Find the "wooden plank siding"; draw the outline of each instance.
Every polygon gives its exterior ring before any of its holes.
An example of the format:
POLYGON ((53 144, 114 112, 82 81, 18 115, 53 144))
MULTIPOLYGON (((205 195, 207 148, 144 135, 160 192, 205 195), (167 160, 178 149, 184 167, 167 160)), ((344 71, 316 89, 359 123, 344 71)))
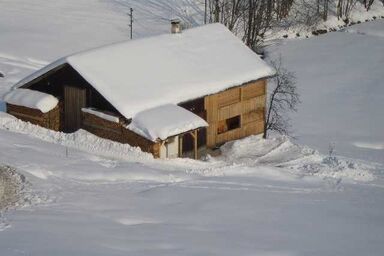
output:
POLYGON ((64 130, 67 132, 72 132, 80 129, 82 121, 82 108, 86 107, 86 89, 72 86, 64 86, 64 123, 65 125, 64 130))
POLYGON ((226 91, 219 93, 217 97, 218 105, 219 108, 233 104, 239 102, 241 99, 241 90, 238 89, 240 88, 233 88, 235 89, 230 89, 226 91))
POLYGON ((230 89, 220 93, 211 95, 205 97, 205 101, 206 119, 209 124, 207 131, 207 146, 211 148, 228 141, 237 139, 251 135, 263 133, 264 129, 266 94, 266 80, 261 80, 259 81, 250 83, 245 85, 230 89), (240 127, 235 129, 218 134, 218 126, 223 123, 221 122, 240 115, 240 127))

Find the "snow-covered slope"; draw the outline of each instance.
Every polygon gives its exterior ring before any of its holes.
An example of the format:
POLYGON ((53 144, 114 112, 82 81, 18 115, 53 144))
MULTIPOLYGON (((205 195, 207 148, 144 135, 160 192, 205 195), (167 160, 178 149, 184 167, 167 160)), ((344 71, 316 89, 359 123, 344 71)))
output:
POLYGON ((263 140, 255 136, 225 145, 222 158, 212 158, 207 162, 188 160, 154 160, 149 155, 133 150, 118 144, 80 132, 71 136, 58 133, 25 123, 2 113, 0 127, 1 163, 12 164, 33 185, 32 190, 24 191, 25 207, 4 213, 0 220, 0 246, 2 255, 34 254, 39 255, 204 255, 335 255, 361 255, 368 251, 372 255, 381 255, 384 250, 382 232, 383 228, 384 180, 379 166, 363 164, 337 157, 333 160, 307 148, 292 144, 285 138, 263 140))
POLYGON ((384 16, 384 5, 381 1, 377 0, 374 1, 368 12, 364 6, 363 1, 353 1, 354 7, 351 11, 348 21, 344 18, 337 18, 337 8, 338 0, 329 0, 328 3, 329 9, 326 22, 317 14, 316 4, 319 3, 318 0, 296 0, 292 7, 288 16, 279 22, 268 31, 266 37, 267 41, 280 38, 306 38, 311 37, 320 33, 339 30, 347 26, 363 22, 371 21, 377 19, 382 19, 384 16))
POLYGON ((384 135, 383 131, 384 123, 383 107, 384 97, 384 76, 383 72, 384 62, 384 20, 371 22, 350 27, 345 31, 330 33, 312 39, 283 41, 279 44, 272 46, 268 49, 271 59, 281 56, 285 66, 296 74, 302 102, 299 106, 299 111, 292 115, 292 123, 295 131, 294 135, 304 144, 315 147, 325 153, 328 149, 330 144, 334 144, 336 150, 339 154, 371 161, 384 162, 384 135))
MULTIPOLYGON (((184 159, 168 160, 157 160, 135 148, 101 139, 83 131, 72 134, 57 133, 18 120, 0 112, 0 165, 12 165, 24 177, 14 173, 17 183, 24 187, 18 195, 22 195, 21 205, 14 210, 0 213, 0 254, 5 256, 22 255, 179 255, 298 255, 376 255, 383 256, 384 182, 383 164, 371 163, 370 159, 381 161, 383 149, 381 140, 382 78, 382 23, 377 21, 349 28, 347 32, 336 33, 301 41, 287 41, 275 47, 272 53, 281 52, 288 68, 297 72, 303 103, 293 121, 299 139, 325 152, 329 141, 335 142, 337 154, 347 154, 369 160, 365 163, 336 155, 327 156, 308 147, 297 145, 285 138, 276 137, 266 141, 253 137, 224 145, 222 157, 212 157, 203 162, 184 159), (361 76, 366 81, 362 87, 361 76)), ((91 47, 128 38, 128 18, 126 14, 131 5, 135 10, 135 38, 169 31, 168 17, 180 12, 193 23, 199 20, 193 0, 60 0, 54 1, 2 0, 0 4, 0 72, 7 76, 0 79, 0 95, 18 80, 56 58, 91 47)))

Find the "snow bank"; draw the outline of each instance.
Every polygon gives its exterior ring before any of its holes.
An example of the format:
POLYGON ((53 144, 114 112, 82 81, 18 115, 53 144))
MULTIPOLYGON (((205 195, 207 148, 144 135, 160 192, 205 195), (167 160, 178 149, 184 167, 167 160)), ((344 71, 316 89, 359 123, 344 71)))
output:
POLYGON ((116 123, 119 123, 119 117, 112 115, 107 114, 103 112, 97 111, 96 109, 92 108, 82 108, 82 112, 88 113, 96 116, 105 120, 116 123))
MULTIPOLYGON (((122 181, 145 180, 177 181, 190 179, 194 175, 201 177, 238 176, 252 176, 285 180, 294 179, 298 177, 313 176, 323 178, 342 179, 365 182, 376 179, 372 172, 376 167, 342 157, 330 158, 310 148, 292 143, 287 137, 277 137, 265 140, 258 136, 253 136, 227 143, 221 148, 223 156, 215 157, 208 157, 207 163, 190 159, 156 160, 151 155, 129 145, 115 142, 100 138, 83 130, 70 134, 52 131, 17 119, 10 115, 0 112, 0 128, 24 134, 49 142, 85 151, 92 154, 91 162, 96 162, 107 169, 99 171, 80 168, 66 169, 52 174, 52 169, 46 169, 38 165, 34 167, 29 162, 23 170, 37 177, 44 179, 51 175, 86 181, 122 181), (128 171, 117 167, 123 164, 115 161, 116 159, 143 164, 148 170, 142 167, 132 168, 128 171)), ((32 152, 38 152, 47 145, 40 145, 32 152)))
POLYGON ((378 0, 374 2, 369 11, 366 10, 363 3, 357 1, 350 15, 349 23, 346 23, 344 18, 340 19, 337 16, 337 0, 331 0, 329 3, 329 9, 327 21, 325 21, 317 16, 315 8, 315 0, 307 0, 305 1, 296 1, 292 7, 289 15, 280 22, 280 24, 276 25, 266 32, 267 41, 276 39, 289 38, 304 38, 313 37, 316 31, 320 30, 331 31, 335 31, 340 30, 352 24, 370 21, 384 17, 384 5, 378 0))
POLYGON ((353 142, 355 143, 351 143, 355 146, 361 148, 377 150, 384 150, 384 142, 353 142))
POLYGON ((226 162, 244 165, 249 167, 253 166, 270 165, 281 168, 282 172, 300 176, 316 176, 322 178, 344 179, 349 180, 365 182, 376 179, 371 170, 375 169, 375 167, 349 159, 338 156, 325 156, 310 148, 293 143, 286 137, 275 137, 265 140, 258 136, 252 136, 247 138, 227 143, 221 149, 223 154, 222 157, 226 162))
POLYGON ((7 208, 15 205, 20 199, 19 197, 20 185, 18 181, 19 180, 14 177, 16 177, 10 168, 0 166, 0 212, 3 210, 7 209, 7 208))
POLYGON ((115 44, 72 55, 59 60, 53 63, 19 82, 16 87, 20 86, 65 63, 69 64, 78 72, 122 114, 127 118, 131 118, 140 111, 162 105, 172 103, 176 104, 191 99, 218 92, 244 83, 273 75, 275 71, 222 24, 211 24, 187 30, 180 34, 169 34, 115 44))
POLYGON ((198 116, 189 111, 188 111, 181 107, 170 104, 146 110, 136 114, 127 128, 152 141, 156 141, 158 139, 164 140, 172 136, 200 128, 208 126, 207 122, 198 116))
POLYGON ((3 100, 8 103, 15 105, 22 106, 30 108, 37 109, 44 113, 48 112, 57 106, 58 102, 58 99, 51 95, 44 93, 32 90, 26 89, 15 89, 4 95, 3 100))
POLYGON ((381 2, 383 1, 376 1, 378 0, 374 1, 368 12, 366 9, 363 3, 357 2, 355 7, 351 14, 351 21, 356 23, 357 22, 363 22, 374 19, 373 18, 373 17, 378 18, 382 18, 384 15, 384 3, 381 2))
POLYGON ((382 143, 384 139, 383 129, 384 125, 383 105, 384 99, 383 73, 384 61, 384 37, 376 36, 384 33, 384 20, 378 20, 348 27, 347 32, 337 32, 331 33, 306 40, 293 40, 267 47, 269 59, 282 59, 283 65, 297 76, 297 85, 302 103, 298 105, 298 111, 290 114, 293 126, 294 136, 298 138, 299 143, 327 152, 330 143, 335 144, 338 154, 357 159, 363 159, 368 161, 384 163, 383 151, 379 150, 357 147, 352 143, 382 143))
POLYGON ((361 35, 376 36, 382 38, 384 38, 384 30, 383 28, 384 24, 384 20, 378 20, 374 22, 369 22, 356 25, 350 27, 345 30, 347 32, 352 33, 356 33, 361 35))
POLYGON ((34 125, 27 122, 24 122, 8 114, 0 112, 0 129, 5 129, 24 134, 49 142, 62 145, 67 147, 76 148, 90 153, 102 155, 106 157, 119 158, 126 160, 143 161, 153 159, 152 155, 141 151, 140 148, 134 147, 127 144, 123 144, 98 137, 86 131, 82 130, 69 134, 61 132, 57 132, 34 125))
MULTIPOLYGON (((24 207, 41 203, 47 199, 40 196, 31 190, 30 185, 25 176, 17 172, 15 169, 8 166, 0 166, 0 212, 15 208, 24 207)), ((1 225, 1 218, 0 223, 1 225)))

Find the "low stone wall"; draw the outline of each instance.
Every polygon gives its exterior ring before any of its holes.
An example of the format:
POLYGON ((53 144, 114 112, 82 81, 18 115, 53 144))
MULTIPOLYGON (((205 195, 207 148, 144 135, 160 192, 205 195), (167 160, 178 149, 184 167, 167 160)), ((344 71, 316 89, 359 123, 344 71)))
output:
POLYGON ((89 131, 91 133, 103 138, 137 147, 140 147, 142 151, 147 152, 153 154, 156 158, 160 157, 160 143, 155 143, 142 137, 126 128, 124 124, 112 122, 101 118, 90 113, 83 112, 82 125, 82 129, 89 131))
POLYGON ((61 130, 62 125, 61 118, 61 111, 60 104, 50 111, 46 113, 42 113, 40 110, 9 104, 7 102, 7 113, 8 113, 20 119, 52 130, 57 131, 61 130))

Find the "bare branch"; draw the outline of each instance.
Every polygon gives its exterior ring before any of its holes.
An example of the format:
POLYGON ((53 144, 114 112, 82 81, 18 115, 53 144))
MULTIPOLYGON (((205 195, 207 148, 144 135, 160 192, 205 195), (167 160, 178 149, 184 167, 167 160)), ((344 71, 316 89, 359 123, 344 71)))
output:
POLYGON ((267 107, 264 137, 265 139, 267 137, 268 131, 275 131, 281 134, 288 135, 290 130, 289 118, 287 116, 287 112, 292 111, 297 111, 297 106, 300 102, 300 98, 297 90, 296 83, 296 79, 295 75, 287 70, 283 67, 281 57, 280 57, 278 61, 272 63, 276 71, 276 76, 271 79, 270 83, 273 89, 270 94, 268 103, 267 107))

